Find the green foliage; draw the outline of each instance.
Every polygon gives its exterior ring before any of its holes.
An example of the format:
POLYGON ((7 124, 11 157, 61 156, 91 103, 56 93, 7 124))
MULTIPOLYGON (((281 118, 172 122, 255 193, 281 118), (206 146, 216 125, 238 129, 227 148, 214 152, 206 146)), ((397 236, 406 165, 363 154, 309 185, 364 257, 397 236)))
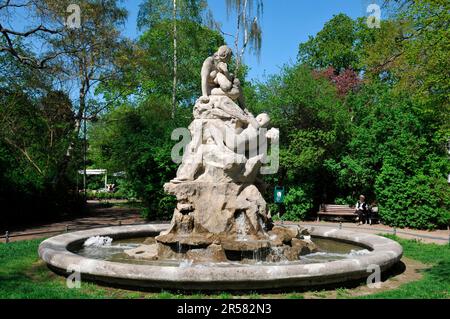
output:
POLYGON ((354 206, 355 204, 355 198, 353 196, 347 195, 349 196, 342 198, 343 197, 339 197, 335 198, 334 203, 338 205, 343 205, 354 206))
MULTIPOLYGON (((172 41, 166 41, 173 38, 173 23, 170 16, 164 14, 160 17, 147 17, 152 21, 150 28, 147 22, 142 22, 144 31, 137 41, 128 47, 122 49, 116 56, 116 62, 120 67, 121 73, 97 87, 97 93, 104 95, 109 105, 114 108, 125 101, 131 104, 138 104, 150 97, 164 100, 172 97, 173 81, 173 59, 174 49, 172 41)), ((223 37, 217 32, 210 30, 197 21, 202 18, 186 17, 177 21, 177 105, 181 108, 191 107, 201 90, 200 70, 205 58, 213 54, 224 41, 223 37)), ((149 1, 142 6, 150 6, 152 10, 156 10, 159 5, 169 5, 172 1, 161 0, 156 3, 149 1)), ((140 13, 142 15, 151 13, 146 9, 142 7, 140 13)), ((182 1, 190 6, 195 2, 203 1, 182 1)))
POLYGON ((359 52, 356 48, 361 39, 358 34, 358 24, 345 14, 338 14, 325 24, 322 30, 314 37, 310 36, 307 42, 300 44, 298 59, 300 63, 304 63, 319 69, 324 69, 331 66, 335 68, 338 72, 345 69, 349 69, 360 70, 359 52))
POLYGON ((148 218, 166 218, 171 215, 174 207, 173 203, 163 191, 163 185, 175 176, 177 165, 171 160, 171 150, 174 144, 171 139, 171 133, 178 125, 184 126, 183 122, 175 123, 170 119, 170 103, 163 104, 159 101, 148 100, 137 108, 123 106, 105 116, 93 126, 90 132, 91 139, 92 161, 112 171, 122 171, 126 172, 127 187, 136 193, 137 197, 142 198, 148 209, 148 218), (125 156, 128 161, 123 161, 125 156))
MULTIPOLYGON (((82 212, 80 199, 74 191, 75 175, 68 172, 59 170, 72 134, 73 120, 70 101, 64 93, 51 91, 42 96, 34 97, 22 92, 5 89, 0 89, 0 120, 2 124, 0 128, 0 205, 2 209, 2 216, 0 226, 11 227, 18 223, 22 224, 38 220, 44 220, 56 217, 64 213, 82 212)), ((75 157, 68 164, 72 167, 77 164, 79 158, 75 157)))
MULTIPOLYGON (((177 100, 184 106, 192 106, 192 104, 201 90, 200 70, 204 61, 205 57, 211 56, 224 41, 221 35, 197 23, 189 21, 179 21, 177 27, 179 40, 177 45, 178 61, 178 68, 177 75, 179 83, 177 87, 177 100)), ((139 92, 146 95, 153 94, 168 96, 172 95, 173 69, 173 59, 167 58, 173 55, 173 45, 168 41, 162 41, 160 40, 170 38, 173 26, 171 21, 162 21, 144 33, 138 41, 139 51, 138 69, 135 70, 137 86, 143 91, 139 92)))
MULTIPOLYGON (((220 34, 209 29, 200 24, 202 9, 198 8, 198 16, 184 16, 187 12, 182 10, 177 18, 178 40, 178 69, 177 102, 178 106, 175 121, 170 118, 173 75, 173 47, 171 41, 160 41, 172 37, 173 25, 169 12, 171 1, 148 1, 141 6, 140 18, 145 31, 131 50, 122 52, 118 57, 119 64, 123 66, 121 77, 111 80, 98 88, 98 93, 102 93, 110 102, 111 107, 109 112, 93 125, 90 131, 90 158, 92 162, 111 171, 125 171, 130 188, 144 203, 146 207, 142 214, 149 219, 169 219, 175 206, 175 198, 164 193, 163 185, 175 177, 177 166, 171 159, 171 151, 176 142, 171 140, 172 131, 176 128, 188 126, 191 120, 191 108, 201 91, 200 69, 205 58, 213 54, 224 41, 220 34), (125 92, 122 99, 118 100, 113 99, 117 92, 125 92), (157 6, 164 6, 164 10, 159 10, 157 6)), ((204 3, 201 1, 180 1, 181 9, 185 5, 195 9, 194 3, 204 3)))
MULTIPOLYGON (((300 65, 290 67, 286 67, 281 75, 272 77, 267 83, 258 85, 249 99, 251 108, 255 113, 266 112, 272 117, 272 126, 280 128, 280 170, 277 177, 266 177, 266 181, 273 187, 277 183, 276 179, 282 180, 284 185, 295 187, 300 184, 311 185, 307 192, 317 209, 323 198, 323 192, 333 193, 333 176, 326 165, 328 159, 337 157, 344 150, 348 135, 348 126, 350 122, 350 116, 337 97, 336 88, 327 80, 316 76, 309 67, 300 65)), ((300 214, 298 209, 293 216, 304 216, 304 208, 300 214)))
POLYGON ((290 188, 285 197, 284 204, 286 208, 286 213, 282 217, 282 219, 295 221, 304 220, 308 215, 313 207, 312 197, 310 192, 306 191, 307 187, 294 186, 290 188))
POLYGON ((263 103, 257 104, 257 111, 269 109, 276 125, 282 129, 281 148, 281 171, 285 183, 295 186, 307 182, 314 190, 311 195, 316 204, 320 201, 353 204, 359 194, 365 194, 369 202, 377 202, 382 219, 388 224, 397 226, 429 229, 446 226, 449 221, 449 192, 446 178, 450 170, 446 145, 450 137, 448 91, 449 75, 448 58, 449 31, 448 23, 449 6, 448 1, 411 1, 382 22, 380 29, 368 29, 363 19, 353 20, 342 14, 333 17, 315 37, 300 45, 299 52, 300 65, 293 68, 301 69, 303 64, 321 70, 331 67, 339 73, 348 69, 362 71, 363 81, 358 90, 346 95, 340 104, 334 101, 335 97, 329 91, 318 98, 308 92, 324 91, 326 84, 319 84, 322 78, 315 78, 312 85, 305 76, 300 80, 285 72, 249 93, 251 101, 264 101, 275 106, 273 110, 263 103), (316 106, 328 111, 328 117, 323 117, 304 106, 316 106), (292 112, 294 105, 301 105, 300 112, 292 112), (291 95, 284 93, 292 89, 291 95))
POLYGON ((327 162, 329 169, 334 171, 337 178, 337 185, 343 194, 349 192, 355 195, 361 193, 366 195, 370 201, 375 200, 379 201, 380 215, 387 224, 403 227, 424 228, 431 228, 444 226, 448 223, 449 195, 446 183, 446 174, 450 169, 445 150, 438 141, 431 125, 423 120, 420 112, 413 110, 414 101, 409 97, 396 95, 388 85, 373 83, 365 86, 363 90, 348 100, 355 112, 352 138, 348 145, 348 152, 338 162, 332 159, 327 162))
POLYGON ((450 204, 450 198, 447 185, 444 179, 420 174, 415 175, 409 178, 405 176, 404 172, 386 163, 377 177, 375 184, 375 189, 377 197, 380 203, 380 216, 388 224, 400 227, 407 227, 431 229, 442 226, 446 226, 450 221, 450 216, 449 212, 450 204))

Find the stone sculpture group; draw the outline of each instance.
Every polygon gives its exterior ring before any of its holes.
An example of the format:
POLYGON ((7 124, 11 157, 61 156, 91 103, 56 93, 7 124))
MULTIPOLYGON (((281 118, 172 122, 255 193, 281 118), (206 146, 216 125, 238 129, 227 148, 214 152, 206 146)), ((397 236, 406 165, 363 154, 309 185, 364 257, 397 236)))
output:
POLYGON ((270 118, 264 113, 254 117, 246 108, 239 79, 227 69, 232 55, 231 49, 222 45, 214 55, 206 59, 201 70, 202 95, 197 101, 193 110, 194 119, 189 128, 192 138, 185 150, 182 161, 175 178, 164 186, 166 192, 176 196, 177 203, 169 229, 156 237, 156 243, 125 252, 132 257, 152 259, 165 258, 187 258, 196 261, 222 261, 237 259, 245 259, 247 255, 259 252, 259 259, 270 261, 286 258, 295 261, 302 254, 309 253, 315 249, 314 244, 309 240, 303 238, 308 235, 306 230, 299 227, 289 227, 273 226, 266 203, 260 191, 264 189, 264 184, 259 178, 261 168, 267 160, 268 145, 279 140, 279 130, 274 128, 268 129, 270 118))

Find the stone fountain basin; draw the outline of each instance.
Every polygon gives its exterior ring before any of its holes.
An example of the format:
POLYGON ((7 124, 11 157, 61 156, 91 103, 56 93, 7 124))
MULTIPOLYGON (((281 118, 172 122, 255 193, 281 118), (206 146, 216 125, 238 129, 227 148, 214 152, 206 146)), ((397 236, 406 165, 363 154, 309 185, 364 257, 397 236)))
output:
POLYGON ((80 270, 82 280, 90 280, 108 284, 139 288, 155 288, 185 290, 246 290, 292 288, 297 288, 335 284, 367 278, 373 271, 373 265, 378 265, 383 272, 398 262, 402 258, 403 249, 397 242, 380 236, 322 227, 314 227, 309 229, 313 238, 326 238, 362 246, 370 250, 370 254, 363 255, 348 259, 321 263, 307 264, 291 264, 230 266, 175 267, 171 266, 143 265, 130 264, 85 258, 70 251, 74 248, 81 245, 87 238, 95 236, 108 236, 114 239, 123 239, 156 236, 170 226, 166 224, 127 226, 108 227, 68 233, 53 237, 42 242, 39 247, 39 255, 51 269, 60 274, 67 275, 71 274, 75 266, 80 270))

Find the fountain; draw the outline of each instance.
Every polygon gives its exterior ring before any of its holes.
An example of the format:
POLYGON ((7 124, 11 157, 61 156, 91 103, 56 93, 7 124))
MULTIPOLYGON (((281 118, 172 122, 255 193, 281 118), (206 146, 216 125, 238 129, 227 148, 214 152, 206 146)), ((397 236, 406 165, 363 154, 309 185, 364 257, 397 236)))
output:
POLYGON ((113 227, 70 233, 48 239, 40 245, 39 254, 53 270, 64 274, 75 265, 79 267, 84 278, 131 286, 188 289, 259 289, 303 286, 334 283, 367 277, 367 267, 377 264, 381 270, 386 270, 401 259, 402 249, 396 242, 378 236, 357 234, 347 231, 318 228, 310 229, 296 225, 286 226, 275 226, 272 222, 266 203, 261 194, 264 185, 259 176, 268 160, 267 150, 269 145, 278 142, 279 132, 276 128, 267 129, 271 121, 267 114, 261 114, 255 117, 246 109, 239 81, 227 68, 232 52, 227 46, 221 46, 213 56, 206 59, 201 70, 202 86, 202 95, 195 104, 193 111, 194 119, 189 128, 192 139, 186 148, 175 178, 163 186, 166 192, 176 196, 177 202, 170 225, 148 225, 113 227), (345 254, 324 250, 316 243, 321 238, 331 238, 336 241, 354 244, 345 254), (149 237, 129 245, 115 246, 122 239, 142 238, 149 237), (334 258, 320 260, 324 255, 334 258))

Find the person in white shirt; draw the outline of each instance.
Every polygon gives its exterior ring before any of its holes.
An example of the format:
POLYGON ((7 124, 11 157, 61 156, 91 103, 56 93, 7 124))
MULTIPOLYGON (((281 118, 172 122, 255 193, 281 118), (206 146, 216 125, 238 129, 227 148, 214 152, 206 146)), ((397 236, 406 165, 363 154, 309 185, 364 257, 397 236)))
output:
POLYGON ((359 215, 358 216, 359 225, 365 224, 367 221, 368 216, 369 212, 369 208, 366 202, 365 201, 365 197, 364 195, 360 195, 359 199, 356 204, 355 208, 355 212, 359 215))

